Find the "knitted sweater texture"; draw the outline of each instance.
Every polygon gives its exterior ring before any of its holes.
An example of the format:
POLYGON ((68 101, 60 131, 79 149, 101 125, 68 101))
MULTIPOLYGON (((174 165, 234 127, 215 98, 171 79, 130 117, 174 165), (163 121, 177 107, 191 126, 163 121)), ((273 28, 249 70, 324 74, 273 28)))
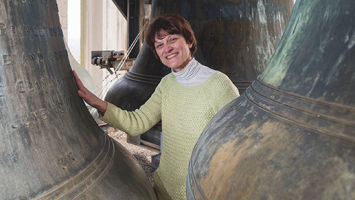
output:
POLYGON ((158 176, 158 187, 163 187, 162 191, 166 191, 172 199, 186 199, 186 179, 188 167, 188 163, 194 146, 203 130, 214 115, 223 107, 238 96, 239 94, 237 89, 226 75, 217 71, 201 84, 193 86, 186 86, 177 82, 175 76, 171 73, 163 78, 148 101, 138 109, 130 112, 121 109, 109 103, 106 111, 102 119, 113 126, 124 131, 128 134, 134 136, 144 133, 151 128, 162 119, 163 147, 159 168, 157 170, 155 176, 158 176))

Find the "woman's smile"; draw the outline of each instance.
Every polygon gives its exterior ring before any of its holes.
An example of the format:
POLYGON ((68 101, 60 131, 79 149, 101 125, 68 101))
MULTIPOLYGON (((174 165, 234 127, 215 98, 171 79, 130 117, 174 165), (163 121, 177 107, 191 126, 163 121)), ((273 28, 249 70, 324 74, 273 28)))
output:
POLYGON ((187 43, 183 36, 176 34, 170 34, 163 30, 161 30, 155 37, 155 44, 154 42, 156 52, 160 59, 163 64, 172 69, 176 72, 182 70, 186 65, 192 58, 190 51, 190 49, 192 45, 187 43))

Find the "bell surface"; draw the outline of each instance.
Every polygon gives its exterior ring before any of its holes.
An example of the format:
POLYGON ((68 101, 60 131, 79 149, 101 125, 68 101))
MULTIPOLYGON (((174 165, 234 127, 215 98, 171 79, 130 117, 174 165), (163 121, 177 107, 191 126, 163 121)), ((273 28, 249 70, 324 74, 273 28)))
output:
POLYGON ((187 188, 188 199, 324 199, 355 199, 355 93, 354 89, 355 85, 355 31, 355 0, 297 0, 289 23, 277 49, 264 72, 246 91, 243 95, 226 106, 211 120, 195 146, 189 165, 187 188))
POLYGON ((83 102, 77 94, 77 88, 73 77, 63 39, 61 27, 59 22, 57 5, 55 1, 34 0, 0 0, 0 178, 0 199, 8 200, 17 199, 120 199, 155 199, 155 195, 151 185, 140 166, 130 153, 119 144, 104 134, 91 117, 83 102))

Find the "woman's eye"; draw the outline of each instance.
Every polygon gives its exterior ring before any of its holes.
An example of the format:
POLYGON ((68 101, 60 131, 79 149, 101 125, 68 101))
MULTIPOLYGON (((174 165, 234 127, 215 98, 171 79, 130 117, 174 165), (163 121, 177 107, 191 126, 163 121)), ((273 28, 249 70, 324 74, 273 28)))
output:
POLYGON ((168 39, 168 43, 170 44, 175 42, 177 39, 176 37, 172 37, 168 39))
POLYGON ((162 47, 162 44, 158 44, 160 45, 156 45, 156 47, 154 48, 159 49, 162 47))

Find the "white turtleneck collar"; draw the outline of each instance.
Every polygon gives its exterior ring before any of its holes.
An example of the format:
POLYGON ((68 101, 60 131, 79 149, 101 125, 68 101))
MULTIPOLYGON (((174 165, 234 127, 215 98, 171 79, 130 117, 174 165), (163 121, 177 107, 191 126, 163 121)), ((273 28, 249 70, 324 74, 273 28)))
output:
POLYGON ((192 60, 180 71, 175 73, 172 69, 172 73, 176 78, 177 82, 183 85, 188 86, 193 86, 198 85, 202 83, 207 80, 210 76, 216 72, 216 71, 201 64, 194 58, 192 58, 192 60))

